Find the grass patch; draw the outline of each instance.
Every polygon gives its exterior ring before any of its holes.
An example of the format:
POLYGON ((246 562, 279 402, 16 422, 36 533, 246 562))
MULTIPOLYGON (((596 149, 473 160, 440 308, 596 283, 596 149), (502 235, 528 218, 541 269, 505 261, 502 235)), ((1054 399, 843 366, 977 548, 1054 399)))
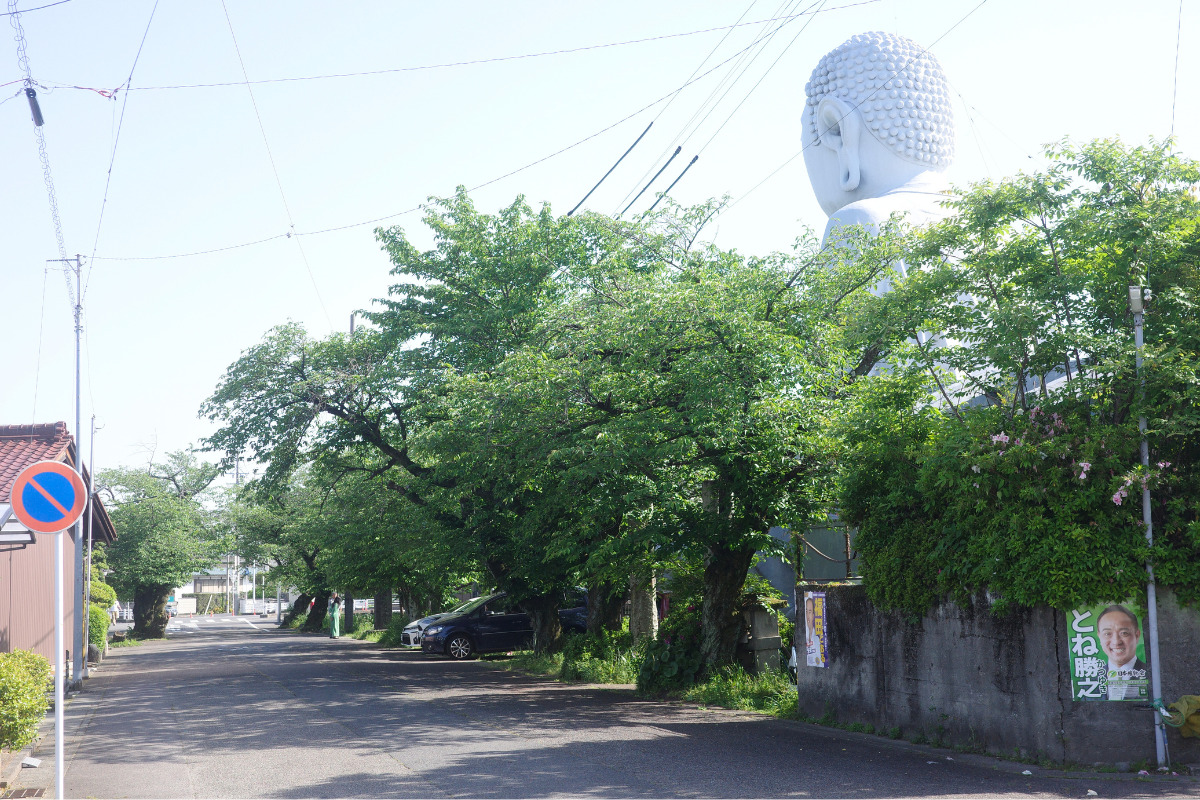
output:
POLYGON ((383 631, 375 632, 379 634, 377 638, 371 639, 383 647, 398 647, 402 646, 401 636, 404 628, 408 625, 411 620, 405 615, 394 614, 387 628, 383 631))
POLYGON ((306 612, 284 620, 280 625, 280 628, 285 629, 299 629, 303 627, 307 620, 308 616, 307 612, 306 612))
POLYGON ((537 654, 532 651, 518 651, 507 662, 508 668, 532 674, 545 675, 557 679, 561 679, 564 658, 562 652, 546 654, 537 654))
POLYGON ((168 641, 168 637, 161 637, 145 638, 135 637, 130 633, 124 634, 114 634, 113 638, 109 643, 109 648, 131 647, 138 646, 149 641, 168 641))
POLYGON ((354 630, 344 632, 344 636, 362 641, 377 642, 382 638, 386 631, 375 631, 374 626, 373 615, 369 614, 356 614, 354 618, 354 630))
POLYGON ((769 671, 758 675, 751 675, 738 666, 730 666, 723 669, 680 693, 681 699, 702 704, 732 709, 764 712, 780 718, 797 718, 796 689, 784 672, 769 671))
POLYGON ((635 683, 642 656, 641 649, 633 646, 627 630, 616 632, 605 632, 598 637, 574 632, 564 635, 562 649, 556 653, 536 654, 531 651, 517 652, 508 662, 509 668, 533 674, 544 675, 563 681, 608 684, 630 684, 635 683))

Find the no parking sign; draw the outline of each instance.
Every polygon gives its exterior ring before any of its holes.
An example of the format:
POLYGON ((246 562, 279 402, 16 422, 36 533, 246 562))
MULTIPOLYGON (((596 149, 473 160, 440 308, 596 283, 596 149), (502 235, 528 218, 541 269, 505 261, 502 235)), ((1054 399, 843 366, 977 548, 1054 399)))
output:
POLYGON ((82 515, 87 503, 87 492, 82 480, 76 471, 66 463, 55 461, 42 461, 33 464, 21 471, 14 482, 11 493, 11 500, 13 511, 19 522, 31 531, 42 533, 58 533, 70 528, 82 515))

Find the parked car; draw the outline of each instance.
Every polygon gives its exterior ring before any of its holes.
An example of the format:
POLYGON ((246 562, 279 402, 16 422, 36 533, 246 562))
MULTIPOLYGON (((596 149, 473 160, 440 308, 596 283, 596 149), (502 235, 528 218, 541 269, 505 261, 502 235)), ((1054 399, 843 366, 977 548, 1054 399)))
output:
MULTIPOLYGON (((521 611, 508 598, 506 593, 497 593, 470 602, 456 612, 443 617, 424 629, 421 641, 422 652, 449 656, 455 659, 466 659, 478 653, 516 650, 528 647, 533 635, 532 623, 528 615, 521 611)), ((579 631, 586 628, 586 598, 575 593, 563 601, 572 607, 559 610, 560 620, 565 630, 579 631)))
POLYGON ((457 613, 481 598, 475 597, 447 611, 425 617, 408 624, 402 631, 401 642, 403 646, 420 647, 423 631, 431 624, 451 614, 457 613))

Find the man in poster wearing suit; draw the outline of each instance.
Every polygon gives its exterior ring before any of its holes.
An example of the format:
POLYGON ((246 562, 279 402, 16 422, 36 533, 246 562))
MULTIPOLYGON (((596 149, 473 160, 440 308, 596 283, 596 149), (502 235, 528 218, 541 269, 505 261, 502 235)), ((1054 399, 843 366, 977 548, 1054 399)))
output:
POLYGON ((1141 635, 1140 625, 1135 615, 1123 605, 1111 605, 1102 612, 1098 620, 1097 631, 1101 646, 1108 659, 1107 683, 1109 700, 1120 700, 1144 698, 1148 696, 1148 674, 1147 665, 1137 658, 1137 649, 1141 635))

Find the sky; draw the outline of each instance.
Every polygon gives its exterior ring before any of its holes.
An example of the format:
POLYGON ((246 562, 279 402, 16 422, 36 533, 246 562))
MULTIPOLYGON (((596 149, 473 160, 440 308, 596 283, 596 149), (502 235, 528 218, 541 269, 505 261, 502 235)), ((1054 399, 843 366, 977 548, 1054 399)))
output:
POLYGON ((856 33, 879 29, 910 37, 939 59, 954 92, 958 155, 947 176, 959 185, 1038 169, 1044 144, 1115 136, 1135 144, 1174 133, 1180 153, 1200 159, 1200 9, 1173 0, 1061 2, 1038 0, 746 0, 667 2, 513 0, 444 3, 283 0, 5 0, 19 11, 64 244, 60 250, 14 32, 0 48, 0 337, 6 362, 0 374, 0 424, 64 421, 76 429, 73 303, 60 257, 82 255, 82 438, 85 459, 95 415, 95 467, 142 466, 153 456, 199 444, 215 427, 197 413, 230 364, 276 325, 295 320, 316 337, 348 329, 352 313, 387 293, 390 265, 374 238, 375 227, 398 225, 422 248, 432 244, 421 223, 420 204, 465 185, 479 208, 493 213, 521 195, 562 215, 575 206, 652 122, 641 141, 583 205, 596 212, 618 213, 676 148, 683 151, 629 213, 638 214, 697 154, 699 158, 670 194, 683 205, 727 195, 731 202, 711 229, 717 245, 757 256, 788 248, 807 228, 820 233, 826 221, 809 188, 799 147, 805 82, 821 56, 856 33))

